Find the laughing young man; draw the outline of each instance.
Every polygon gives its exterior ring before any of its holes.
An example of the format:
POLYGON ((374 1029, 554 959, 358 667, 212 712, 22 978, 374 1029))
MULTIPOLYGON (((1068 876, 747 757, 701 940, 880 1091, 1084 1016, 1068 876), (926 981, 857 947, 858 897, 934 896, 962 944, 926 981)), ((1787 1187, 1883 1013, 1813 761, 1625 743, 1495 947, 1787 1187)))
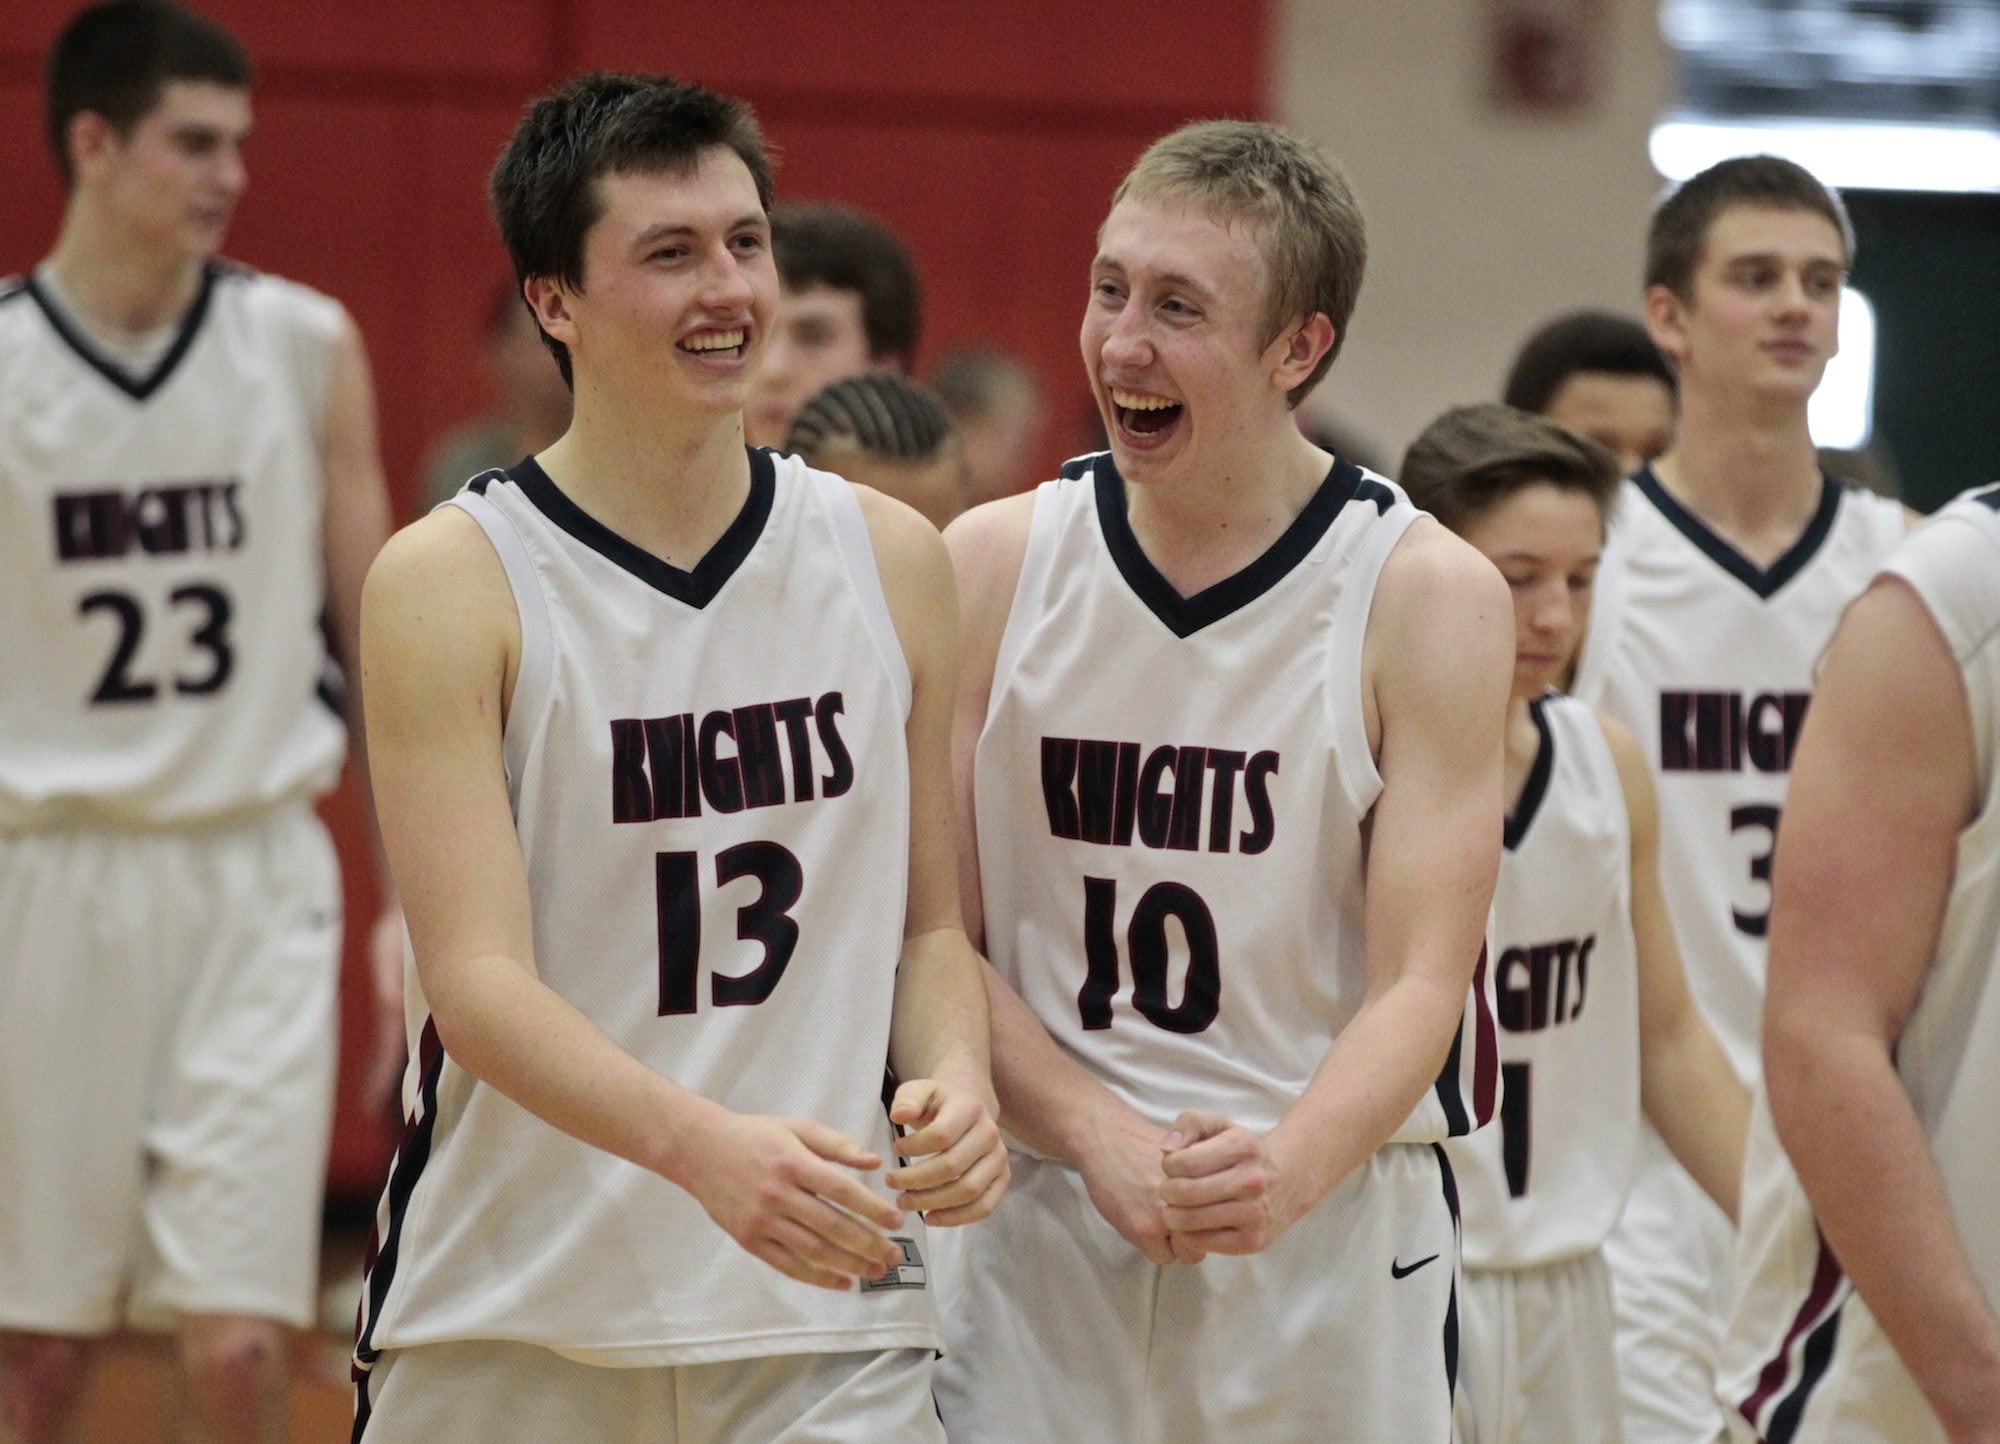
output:
POLYGON ((1448 1440, 1455 1341, 1456 1200, 1440 1141, 1476 1125, 1491 1106, 1491 1018, 1470 1008, 1501 836, 1501 740, 1512 652, 1507 593, 1491 566, 1382 481, 1301 437, 1291 411, 1331 365, 1362 278, 1363 224, 1343 177, 1321 154, 1267 125, 1219 122, 1185 128, 1152 146, 1117 191, 1092 266, 1081 351, 1112 445, 1033 493, 975 509, 948 533, 965 600, 966 661, 956 736, 963 891, 990 955, 996 1079, 1015 1151, 1009 1205, 955 1258, 939 1404, 955 1440, 1290 1441, 1305 1437, 1448 1440))

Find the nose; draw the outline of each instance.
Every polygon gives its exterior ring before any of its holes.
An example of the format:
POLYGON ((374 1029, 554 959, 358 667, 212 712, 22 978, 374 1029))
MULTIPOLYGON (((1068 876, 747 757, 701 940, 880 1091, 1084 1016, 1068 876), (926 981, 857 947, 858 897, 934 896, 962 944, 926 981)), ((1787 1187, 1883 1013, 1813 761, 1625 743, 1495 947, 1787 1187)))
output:
POLYGON ((1111 319, 1100 348, 1104 361, 1115 367, 1143 367, 1152 361, 1151 340, 1144 323, 1143 308, 1127 304, 1111 319))
POLYGON ((1565 578, 1553 578, 1539 589, 1532 615, 1533 624, 1539 632, 1556 636, 1566 632, 1574 625, 1575 605, 1565 578))
POLYGON ((240 195, 247 186, 247 169, 244 162, 242 150, 237 146, 225 144, 217 148, 216 178, 219 187, 232 197, 240 195))
POLYGON ((702 300, 706 307, 716 310, 747 309, 754 297, 754 288, 743 259, 725 246, 718 251, 704 271, 702 300))

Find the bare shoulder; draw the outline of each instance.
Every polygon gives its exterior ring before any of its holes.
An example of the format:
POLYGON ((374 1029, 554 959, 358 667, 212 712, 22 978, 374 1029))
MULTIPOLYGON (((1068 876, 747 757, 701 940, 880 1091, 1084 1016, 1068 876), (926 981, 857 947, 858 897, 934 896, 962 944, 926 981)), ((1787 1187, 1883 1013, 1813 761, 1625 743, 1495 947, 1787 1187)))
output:
POLYGON ((1369 627, 1372 643, 1380 628, 1384 641, 1462 637, 1465 644, 1482 648, 1497 638, 1506 644, 1511 659, 1511 603, 1503 577, 1485 556, 1428 516, 1415 519, 1383 565, 1369 627))
POLYGON ((886 595, 900 627, 911 608, 926 608, 951 591, 952 583, 944 542, 935 527, 910 505, 866 485, 849 483, 865 521, 886 595))
POLYGON ((1029 492, 986 503, 961 515, 943 533, 967 611, 985 614, 998 610, 1003 616, 1011 604, 1024 559, 1035 505, 1035 493, 1029 492))
POLYGON ((485 631, 501 639, 519 629, 512 593, 500 560, 478 522, 459 507, 445 505, 400 530, 384 544, 370 568, 363 594, 364 617, 375 631, 386 625, 438 629, 463 640, 485 631))

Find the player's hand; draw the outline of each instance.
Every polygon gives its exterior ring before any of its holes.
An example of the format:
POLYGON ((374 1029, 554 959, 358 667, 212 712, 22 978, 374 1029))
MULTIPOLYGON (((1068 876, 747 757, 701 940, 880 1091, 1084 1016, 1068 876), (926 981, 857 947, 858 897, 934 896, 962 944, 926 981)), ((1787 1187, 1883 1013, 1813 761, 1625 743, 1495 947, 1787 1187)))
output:
POLYGON ((1121 1119, 1111 1126, 1095 1132, 1087 1158, 1078 1166, 1089 1197, 1101 1216, 1125 1239, 1154 1264, 1168 1264, 1176 1261, 1160 1205, 1160 1190, 1164 1181, 1160 1130, 1133 1119, 1121 1119))
POLYGON ((878 1278, 902 1260, 902 1249, 885 1234, 903 1224, 903 1212, 869 1189, 858 1175, 881 1168, 882 1158, 836 1130, 813 1121, 728 1113, 706 1141, 689 1189, 714 1221, 744 1249, 787 1276, 828 1290, 848 1290, 856 1278, 878 1278))
POLYGON ((363 1104, 372 1112, 400 1112, 400 1087, 406 1063, 406 1030, 404 1000, 404 915, 399 902, 386 905, 370 929, 368 955, 374 999, 375 1022, 368 1064, 364 1076, 363 1104))
POLYGON ((899 1084, 889 1111, 891 1121, 912 1131, 895 1141, 896 1152, 908 1162, 887 1174, 885 1182, 899 1193, 897 1201, 902 1208, 922 1212, 931 1226, 954 1226, 975 1222, 991 1214, 1010 1180, 1010 1167, 1001 1131, 987 1103, 969 1091, 934 1080, 918 1079, 899 1084))
POLYGON ((1163 1181, 1159 1193, 1161 1211, 1175 1255, 1254 1254, 1268 1247, 1304 1212, 1310 1201, 1300 1199, 1294 1178, 1266 1139, 1212 1111, 1188 1110, 1179 1115, 1161 1143, 1163 1181))

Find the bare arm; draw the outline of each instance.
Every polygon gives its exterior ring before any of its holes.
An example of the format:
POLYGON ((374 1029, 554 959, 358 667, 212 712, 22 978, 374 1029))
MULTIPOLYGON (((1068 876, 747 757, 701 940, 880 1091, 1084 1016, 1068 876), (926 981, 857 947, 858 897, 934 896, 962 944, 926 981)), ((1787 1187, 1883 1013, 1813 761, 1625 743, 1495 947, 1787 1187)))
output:
POLYGON ((1749 1105, 1748 1094, 1691 998, 1659 878, 1658 799, 1642 750, 1630 731, 1614 722, 1600 718, 1621 781, 1631 832, 1631 913, 1636 946, 1639 1002, 1641 1100, 1645 1113, 1672 1153, 1732 1221, 1736 1221, 1749 1105))
POLYGON ((1482 556, 1429 521, 1419 521, 1385 564, 1369 625, 1364 675, 1379 717, 1381 794, 1374 807, 1366 885, 1367 990, 1361 1008, 1338 1036, 1301 1096, 1263 1141, 1210 1115, 1184 1115, 1169 1143, 1189 1142, 1167 1156, 1166 1217, 1169 1229, 1214 1252, 1248 1253, 1265 1247, 1389 1140, 1434 1083, 1457 1031, 1481 947, 1499 862, 1503 825, 1502 742, 1512 660, 1511 604, 1501 577, 1482 556))
POLYGON ((458 1065, 553 1126, 687 1188, 743 1247, 794 1278, 836 1289, 891 1266, 901 1254, 877 1229, 896 1227, 902 1216, 848 1170, 877 1168, 882 1160, 823 1125, 740 1115, 674 1084, 630 1055, 539 978, 534 955, 527 872, 509 806, 502 764, 501 729, 519 650, 517 614, 503 573, 477 524, 450 508, 405 530, 386 546, 369 576, 362 608, 362 654, 368 722, 375 742, 373 780, 384 843, 402 889, 418 972, 442 1045, 458 1065))
MULTIPOLYGON (((1058 1046, 1029 1008, 990 965, 982 965, 990 1013, 994 1080, 1007 1130, 1032 1150, 1079 1170, 1100 1213, 1155 1263, 1171 1259, 1156 1194, 1163 1179, 1159 1143, 1164 1131, 1147 1122, 1058 1046)), ((996 662, 1024 556, 1035 498, 1025 494, 975 508, 947 527, 945 537, 963 603, 961 665, 952 742, 960 896, 969 933, 983 943, 983 910, 975 825, 974 754, 986 717, 996 662)))
MULTIPOLYGON (((322 540, 328 611, 333 646, 347 682, 347 717, 354 758, 365 784, 368 776, 368 752, 362 700, 359 642, 364 577, 390 532, 390 503, 379 451, 374 396, 365 350, 353 323, 345 317, 331 357, 322 450, 323 497, 322 540)), ((386 1104, 394 1095, 403 1057, 403 917, 371 811, 370 847, 375 860, 382 909, 370 929, 369 954, 377 1021, 363 1093, 371 1104, 386 1104)))
POLYGON ((911 791, 908 898, 890 1041, 890 1062, 899 1081, 891 1119, 913 1130, 898 1141, 897 1151, 912 1162, 888 1176, 904 1207, 924 1211, 928 1223, 945 1226, 973 1222, 990 1214, 1008 1183, 1008 1166, 991 1079, 987 1011, 979 958, 963 930, 954 857, 946 844, 955 837, 949 751, 958 662, 958 607, 949 561, 935 528, 909 508, 864 488, 856 488, 873 540, 885 592, 911 674, 912 706, 906 727, 911 791))
POLYGON ((1774 1122, 1829 1243, 1954 1442, 2000 1438, 2000 1325, 1968 1268, 1925 1135, 1894 1067, 1892 1051, 1928 973, 1955 867, 1957 836, 1972 814, 1974 766, 1969 714, 1958 666, 1922 604, 1904 583, 1882 580, 1851 607, 1833 642, 1795 761, 1775 872, 1764 1045, 1768 1095, 1774 1122))

